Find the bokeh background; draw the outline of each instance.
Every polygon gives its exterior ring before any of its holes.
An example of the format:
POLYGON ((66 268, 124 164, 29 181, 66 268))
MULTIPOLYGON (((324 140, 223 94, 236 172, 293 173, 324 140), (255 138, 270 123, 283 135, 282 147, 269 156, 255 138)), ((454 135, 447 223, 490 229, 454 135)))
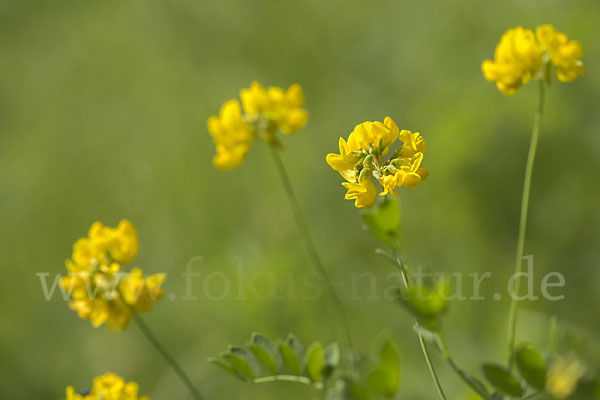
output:
MULTIPOLYGON (((0 5, 0 251, 2 263, 0 397, 14 399, 61 398, 67 385, 88 386, 92 377, 110 370, 138 383, 151 399, 189 398, 186 390, 134 325, 121 334, 94 328, 69 310, 59 294, 46 302, 37 273, 60 274, 74 242, 97 219, 111 226, 128 217, 139 229, 141 248, 135 263, 148 272, 167 272, 166 296, 145 319, 178 358, 208 398, 311 398, 311 389, 283 383, 246 386, 204 361, 232 344, 243 344, 255 330, 277 339, 293 330, 306 342, 342 340, 327 296, 302 301, 303 280, 312 267, 300 240, 285 196, 266 146, 257 142, 240 168, 226 173, 211 167, 214 148, 205 126, 206 119, 253 80, 278 87, 301 82, 311 116, 305 130, 284 139, 284 158, 321 256, 343 295, 357 348, 372 353, 382 330, 392 333, 402 346, 404 371, 400 398, 432 399, 435 395, 407 315, 396 303, 371 296, 369 280, 360 280, 357 297, 351 290, 351 274, 369 272, 377 276, 377 295, 390 285, 391 266, 372 252, 379 244, 362 227, 359 212, 344 198, 339 175, 328 168, 324 158, 357 123, 392 116, 402 128, 421 131, 429 143, 424 164, 432 174, 417 190, 402 191, 403 219, 409 262, 440 272, 493 272, 481 289, 487 300, 455 302, 445 320, 445 335, 458 363, 475 372, 482 360, 504 361, 508 299, 493 301, 492 293, 503 293, 513 268, 523 172, 537 96, 536 85, 528 85, 508 99, 483 79, 480 68, 505 30, 518 24, 531 28, 548 21, 584 45, 587 74, 570 84, 553 84, 547 93, 547 107, 535 170, 526 254, 535 254, 535 293, 545 272, 558 271, 565 275, 564 301, 524 302, 518 337, 546 341, 549 315, 556 315, 562 324, 576 326, 599 340, 600 220, 600 119, 599 30, 600 2, 547 0, 509 1, 347 1, 145 0, 41 1, 3 0, 0 5), (203 275, 192 282, 196 300, 185 301, 184 271, 189 260, 201 256, 192 268, 203 275), (238 284, 254 274, 262 276, 253 283, 259 294, 237 299, 238 284), (232 286, 224 297, 223 274, 203 279, 215 271, 225 274, 232 286)), ((463 397, 467 390, 435 353, 434 360, 451 399, 463 397)))

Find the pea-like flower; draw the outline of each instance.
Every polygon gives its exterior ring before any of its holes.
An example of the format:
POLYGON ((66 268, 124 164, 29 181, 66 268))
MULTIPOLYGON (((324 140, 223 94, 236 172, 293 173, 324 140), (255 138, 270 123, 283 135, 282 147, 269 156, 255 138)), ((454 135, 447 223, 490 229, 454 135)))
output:
POLYGON ((213 160, 215 167, 225 170, 234 168, 242 163, 253 142, 257 139, 262 139, 273 145, 279 145, 276 135, 277 131, 287 134, 293 133, 301 129, 306 123, 308 119, 308 113, 303 107, 304 97, 301 85, 293 84, 286 90, 279 87, 264 88, 259 82, 252 82, 249 88, 241 89, 240 94, 241 103, 236 99, 227 101, 222 107, 219 116, 212 116, 208 119, 207 127, 215 143, 217 153, 213 160))
POLYGON ((572 82, 576 77, 585 73, 585 67, 580 59, 583 55, 583 49, 580 42, 573 40, 569 40, 565 34, 557 31, 552 25, 548 24, 537 27, 536 31, 536 35, 543 49, 549 56, 550 62, 556 69, 556 74, 559 81, 564 82, 572 82))
POLYGON ((427 178, 429 171, 420 167, 426 147, 425 141, 419 134, 404 130, 400 131, 396 124, 390 117, 386 117, 383 123, 378 121, 372 122, 367 121, 356 126, 349 136, 347 141, 340 137, 339 144, 340 154, 331 153, 327 155, 326 160, 331 168, 339 172, 346 181, 342 184, 347 190, 345 198, 355 200, 355 207, 369 209, 376 201, 377 190, 372 178, 379 182, 383 189, 380 195, 397 195, 395 189, 403 186, 407 188, 414 188, 427 178), (390 147, 398 138, 404 144, 386 158, 390 147))
POLYGON ((485 60, 482 64, 482 69, 485 79, 496 83, 499 90, 506 95, 513 95, 524 84, 533 79, 550 79, 550 67, 555 66, 558 79, 562 82, 569 82, 585 72, 581 59, 583 51, 580 43, 574 40, 569 41, 565 34, 556 31, 552 25, 542 25, 537 28, 535 33, 531 30, 519 26, 508 30, 502 37, 496 48, 494 60, 485 60))
POLYGON ((208 129, 215 143, 217 153, 213 159, 213 163, 216 167, 224 170, 234 168, 240 164, 249 150, 255 138, 255 135, 250 126, 243 118, 240 103, 236 100, 228 100, 222 107, 219 115, 210 117, 208 121, 208 129))
POLYGON ((548 371, 546 379, 546 389, 554 398, 561 399, 567 398, 576 391, 579 381, 584 375, 586 371, 585 366, 578 360, 572 357, 557 357, 552 363, 548 371))
POLYGON ((126 328, 132 319, 132 312, 145 312, 150 310, 153 303, 161 299, 164 293, 160 287, 165 278, 165 274, 157 274, 145 277, 140 269, 135 268, 129 273, 121 272, 121 266, 131 262, 138 253, 138 238, 136 229, 128 220, 122 220, 116 228, 110 228, 98 222, 93 223, 86 237, 75 241, 71 258, 65 262, 69 274, 60 280, 60 288, 71 297, 68 302, 71 309, 75 310, 81 318, 89 320, 95 328, 105 324, 110 330, 121 330, 126 328))
POLYGON ((112 373, 107 373, 95 378, 91 389, 83 389, 78 392, 71 386, 66 387, 66 400, 150 400, 145 396, 139 396, 139 385, 135 382, 127 382, 119 376, 112 373))

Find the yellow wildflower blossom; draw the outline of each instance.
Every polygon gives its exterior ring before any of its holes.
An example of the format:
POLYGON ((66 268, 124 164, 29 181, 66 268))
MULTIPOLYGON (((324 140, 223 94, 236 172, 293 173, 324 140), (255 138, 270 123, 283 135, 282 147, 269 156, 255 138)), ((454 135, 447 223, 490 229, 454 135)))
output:
POLYGON ((207 123, 208 129, 214 140, 217 152, 212 162, 217 168, 225 170, 234 168, 241 164, 255 139, 260 138, 273 145, 279 144, 275 136, 276 131, 288 134, 298 131, 305 125, 308 119, 308 113, 303 107, 304 97, 301 85, 293 84, 286 90, 279 87, 272 87, 266 88, 257 82, 252 82, 249 88, 240 89, 241 106, 238 100, 230 100, 223 105, 218 116, 211 116, 207 123))
POLYGON ((151 310, 153 303, 161 299, 164 294, 160 287, 167 275, 161 274, 152 275, 148 277, 144 277, 143 273, 139 268, 135 268, 119 283, 119 288, 123 298, 136 312, 146 312, 151 310))
POLYGON ((330 167, 340 173, 347 182, 342 185, 348 190, 345 199, 355 199, 355 206, 361 208, 370 208, 375 204, 377 190, 371 180, 371 176, 380 183, 383 189, 381 195, 391 194, 396 196, 395 189, 402 186, 413 189, 428 177, 428 170, 420 168, 426 148, 425 141, 419 134, 404 130, 400 131, 394 121, 387 116, 383 123, 377 121, 373 122, 368 121, 356 126, 349 136, 347 141, 340 137, 339 144, 340 154, 331 153, 327 155, 326 160, 330 167), (394 152, 386 159, 389 147, 399 138, 404 144, 394 152))
POLYGON ((354 168, 366 155, 360 152, 360 148, 354 139, 351 134, 347 143, 344 138, 339 138, 339 148, 340 154, 331 153, 326 156, 326 161, 334 170, 339 172, 345 179, 350 180, 355 176, 354 168))
POLYGON ((580 42, 573 40, 569 40, 565 34, 557 31, 552 25, 548 24, 537 27, 536 31, 536 35, 543 48, 550 56, 550 61, 555 68, 558 80, 562 82, 571 82, 578 76, 584 74, 585 68, 580 58, 583 56, 583 50, 580 42))
POLYGON ((556 68, 557 79, 562 82, 570 82, 586 71, 580 58, 584 55, 581 44, 574 40, 569 40, 565 34, 559 32, 550 24, 537 26, 535 35, 531 30, 518 27, 508 30, 502 37, 496 48, 494 60, 485 60, 482 64, 482 70, 485 78, 489 81, 496 82, 497 88, 506 95, 513 95, 524 84, 533 79, 550 79, 549 71, 552 65, 556 68))
POLYGON ((564 358, 561 357, 554 360, 547 374, 546 383, 546 389, 549 394, 558 399, 563 399, 568 397, 576 391, 578 382, 584 375, 586 370, 583 364, 579 360, 564 358))
POLYGON ((301 86, 297 84, 293 84, 286 90, 279 87, 270 87, 266 89, 258 82, 254 81, 249 88, 241 89, 240 96, 245 114, 249 116, 262 116, 275 125, 277 129, 287 134, 295 132, 300 129, 306 124, 308 117, 307 111, 302 108, 304 101, 304 96, 301 86))
POLYGON ((139 397, 139 385, 135 382, 125 382, 125 380, 117 375, 111 373, 107 373, 94 379, 91 390, 84 389, 80 393, 76 393, 72 386, 68 386, 66 390, 66 400, 150 400, 145 396, 139 397))
POLYGON ((367 209, 372 207, 376 201, 377 191, 372 181, 368 178, 356 183, 344 182, 343 185, 347 190, 345 197, 345 199, 351 200, 355 200, 355 207, 359 208, 363 208, 367 209))
POLYGON ((213 163, 217 168, 225 170, 234 168, 243 162, 245 156, 254 140, 255 136, 249 124, 243 118, 240 103, 236 100, 230 100, 223 105, 218 116, 211 116, 208 120, 207 124, 209 132, 212 136, 216 146, 217 153, 213 159, 213 163))
POLYGON ((482 65, 482 70, 485 78, 489 81, 496 82, 497 88, 506 95, 513 95, 522 85, 530 80, 541 70, 542 64, 542 51, 532 30, 517 27, 507 31, 502 37, 496 48, 494 60, 485 60, 482 65))
POLYGON ((137 231, 129 221, 122 220, 116 228, 107 227, 99 222, 92 224, 87 237, 80 239, 75 243, 72 258, 66 262, 69 274, 63 277, 59 283, 62 290, 70 296, 68 303, 70 308, 77 312, 78 316, 91 322, 95 328, 105 324, 110 330, 121 330, 126 328, 131 321, 132 313, 149 311, 153 302, 161 300, 163 293, 160 287, 166 276, 162 273, 144 278, 142 271, 136 267, 129 273, 121 272, 121 263, 129 262, 136 256, 138 249, 137 231))

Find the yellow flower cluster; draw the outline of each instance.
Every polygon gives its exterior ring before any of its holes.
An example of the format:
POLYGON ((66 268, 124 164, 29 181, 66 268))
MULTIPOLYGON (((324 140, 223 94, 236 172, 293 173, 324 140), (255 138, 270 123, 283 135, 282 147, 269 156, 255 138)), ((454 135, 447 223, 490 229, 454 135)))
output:
POLYGON ((586 71, 581 60, 583 53, 582 45, 577 41, 568 39, 564 33, 559 32, 550 24, 538 26, 535 33, 531 30, 518 27, 508 30, 502 37, 496 48, 494 60, 485 60, 482 64, 482 70, 485 78, 489 81, 496 82, 497 88, 506 95, 513 95, 524 84, 533 79, 550 79, 550 67, 555 66, 558 80, 562 82, 570 82, 586 71))
POLYGON ((586 369, 584 365, 579 361, 573 358, 566 358, 560 357, 554 360, 547 374, 546 381, 546 388, 547 392, 557 399, 566 399, 576 391, 579 380, 584 376, 586 369))
POLYGON ((240 91, 241 106, 237 99, 228 100, 222 107, 219 115, 211 116, 207 122, 208 129, 215 143, 217 153, 213 159, 213 163, 217 168, 225 170, 235 168, 243 162, 245 156, 256 138, 260 138, 276 146, 277 140, 274 133, 278 130, 286 134, 295 132, 302 128, 307 122, 308 114, 306 110, 302 108, 304 101, 303 91, 300 85, 294 83, 286 90, 279 87, 264 88, 259 82, 252 82, 251 86, 240 91))
POLYGON ((400 131, 396 124, 390 117, 386 117, 383 123, 378 121, 372 122, 367 121, 356 126, 349 136, 347 141, 342 138, 338 141, 340 154, 331 153, 327 155, 326 160, 330 167, 339 172, 346 181, 342 184, 347 190, 345 198, 355 200, 355 206, 359 208, 369 208, 373 206, 376 200, 377 190, 371 176, 382 186, 383 190, 380 195, 384 196, 388 194, 397 195, 395 189, 403 186, 407 188, 414 188, 427 178, 429 171, 420 167, 426 147, 425 141, 419 134, 404 130, 400 131), (398 139, 404 143, 386 159, 389 148, 398 139))
POLYGON ((112 373, 108 373, 94 379, 91 390, 82 390, 77 394, 72 386, 68 386, 66 390, 66 400, 150 400, 145 396, 138 397, 139 387, 136 382, 127 382, 122 378, 112 373))
POLYGON ((131 262, 138 253, 138 236, 135 228, 128 220, 122 220, 116 228, 110 228, 98 222, 92 224, 87 237, 78 239, 73 247, 72 258, 66 261, 68 275, 63 277, 60 282, 61 289, 70 295, 69 306, 82 318, 90 320, 94 327, 98 327, 105 323, 110 330, 121 330, 127 327, 132 317, 132 312, 145 312, 150 310, 153 303, 161 299, 164 293, 160 287, 165 278, 165 274, 158 274, 145 277, 140 269, 134 268, 128 273, 121 272, 121 266, 131 262))

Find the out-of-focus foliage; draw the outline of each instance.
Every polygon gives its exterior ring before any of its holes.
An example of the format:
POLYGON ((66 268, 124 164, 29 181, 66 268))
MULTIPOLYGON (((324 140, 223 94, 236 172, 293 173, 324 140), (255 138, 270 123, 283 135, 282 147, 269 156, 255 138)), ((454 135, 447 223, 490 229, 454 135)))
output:
MULTIPOLYGON (((358 123, 391 117, 402 127, 427 136, 427 167, 432 175, 416 190, 402 190, 402 219, 408 263, 431 272, 463 272, 463 294, 472 295, 470 273, 490 271, 493 278, 482 281, 479 301, 453 301, 444 319, 444 334, 456 360, 468 371, 477 371, 481 361, 505 362, 507 298, 505 285, 513 271, 522 178, 537 95, 535 85, 525 86, 509 100, 481 76, 480 63, 491 56, 501 34, 511 27, 550 24, 582 43, 587 73, 568 85, 552 85, 547 92, 547 105, 533 179, 526 253, 535 255, 534 292, 539 297, 541 280, 548 271, 560 271, 565 277, 562 301, 523 301, 518 337, 545 346, 550 312, 557 314, 560 328, 573 324, 597 340, 600 324, 591 307, 600 300, 599 238, 600 98, 599 1, 392 1, 95 0, 87 1, 3 0, 0 6, 0 249, 3 278, 0 293, 0 398, 59 398, 67 385, 82 387, 107 370, 137 382, 150 399, 187 398, 186 390, 134 326, 122 333, 94 330, 66 307, 59 293, 46 302, 38 273, 48 273, 48 288, 61 272, 74 242, 95 219, 112 226, 125 217, 137 226, 141 245, 133 264, 148 274, 166 272, 164 299, 145 317, 208 397, 305 399, 313 395, 311 387, 289 388, 289 382, 247 386, 204 362, 230 343, 243 343, 253 330, 278 338, 292 331, 307 342, 340 340, 333 309, 309 263, 266 146, 257 144, 240 168, 223 173, 210 165, 215 149, 205 124, 222 103, 255 80, 284 88, 297 81, 302 85, 310 118, 304 129, 285 140, 282 154, 323 260, 343 296, 358 349, 373 355, 372 340, 384 327, 393 333, 403 350, 401 398, 430 399, 436 396, 410 324, 411 316, 384 296, 388 287, 400 284, 390 263, 372 252, 379 242, 366 231, 353 203, 344 201, 339 176, 323 160, 358 123), (188 286, 183 276, 189 266, 197 274, 188 286)), ((433 360, 450 399, 466 395, 464 385, 433 351, 433 360)))

